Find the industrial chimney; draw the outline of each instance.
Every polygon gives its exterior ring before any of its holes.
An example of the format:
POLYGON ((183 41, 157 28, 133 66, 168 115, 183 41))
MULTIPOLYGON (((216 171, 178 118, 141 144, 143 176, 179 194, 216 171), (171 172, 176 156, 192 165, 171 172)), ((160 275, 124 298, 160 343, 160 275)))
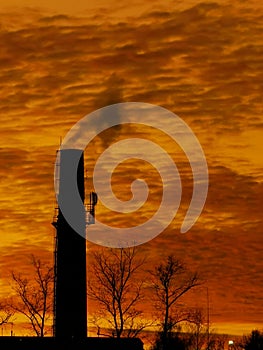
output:
MULTIPOLYGON (((86 243, 85 234, 86 220, 84 204, 82 210, 77 210, 77 215, 76 219, 82 231, 81 234, 77 233, 69 224, 64 217, 60 207, 57 208, 57 214, 53 221, 53 225, 56 229, 55 250, 55 278, 54 301, 54 335, 56 338, 71 339, 83 339, 87 337, 87 302, 86 279, 86 243)), ((76 184, 83 204, 85 195, 84 182, 84 159, 82 150, 72 149, 59 150, 59 164, 57 164, 57 177, 59 191, 58 196, 67 202, 69 208, 72 201, 72 197, 76 191, 76 184), (76 167, 77 169, 77 185, 76 182, 76 167)))

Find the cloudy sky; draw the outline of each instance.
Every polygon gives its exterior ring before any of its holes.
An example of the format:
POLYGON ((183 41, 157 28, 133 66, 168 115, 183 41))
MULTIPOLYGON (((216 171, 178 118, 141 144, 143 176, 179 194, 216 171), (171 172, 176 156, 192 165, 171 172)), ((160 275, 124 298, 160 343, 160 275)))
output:
MULTIPOLYGON (((1 160, 0 179, 0 219, 1 223, 0 258, 0 292, 2 298, 8 297, 10 289, 8 282, 10 269, 18 270, 25 269, 27 255, 33 253, 51 262, 54 232, 51 225, 54 209, 53 170, 58 145, 69 129, 84 116, 99 108, 118 102, 144 102, 162 106, 181 117, 192 129, 202 145, 207 160, 209 172, 209 191, 203 213, 189 232, 182 235, 179 231, 192 195, 192 177, 188 162, 182 151, 157 131, 124 128, 107 132, 93 140, 85 153, 88 177, 87 188, 91 187, 90 176, 98 155, 114 141, 135 135, 150 139, 164 147, 176 162, 182 181, 182 202, 177 216, 161 235, 140 247, 140 252, 147 255, 149 265, 155 265, 165 252, 174 253, 202 274, 211 294, 211 321, 216 329, 228 332, 245 332, 256 326, 262 327, 263 306, 262 217, 263 178, 262 114, 263 50, 262 30, 263 4, 252 0, 245 2, 228 0, 204 2, 187 0, 179 2, 172 1, 160 2, 146 1, 142 4, 136 1, 121 2, 101 0, 95 3, 82 1, 58 1, 12 0, 8 2, 0 0, 0 84, 1 94, 0 113, 1 119, 0 156, 1 160)), ((145 162, 126 162, 116 170, 113 186, 120 199, 130 199, 129 182, 138 176, 148 182, 150 190, 148 201, 138 212, 125 216, 109 212, 102 204, 98 203, 98 217, 106 223, 113 222, 116 226, 127 227, 132 221, 143 222, 157 210, 161 191, 159 175, 145 162)), ((190 306, 205 306, 203 290, 187 302, 190 306)), ((97 249, 90 242, 87 249, 97 249)))

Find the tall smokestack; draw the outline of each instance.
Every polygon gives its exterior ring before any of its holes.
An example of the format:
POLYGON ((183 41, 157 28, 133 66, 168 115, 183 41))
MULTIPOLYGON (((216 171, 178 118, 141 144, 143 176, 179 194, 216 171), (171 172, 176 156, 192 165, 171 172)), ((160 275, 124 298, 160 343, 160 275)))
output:
MULTIPOLYGON (((85 228, 86 222, 85 209, 77 211, 77 220, 82 231, 82 236, 73 229, 65 219, 60 208, 58 208, 58 212, 57 221, 53 223, 56 229, 55 268, 55 284, 54 307, 54 336, 58 338, 82 339, 87 337, 87 302, 86 279, 86 249, 85 228)), ((63 201, 67 201, 67 206, 70 207, 74 193, 76 165, 77 167, 77 186, 82 202, 84 203, 85 192, 84 187, 84 159, 82 150, 70 149, 60 150, 59 179, 59 198, 63 197, 63 201)))

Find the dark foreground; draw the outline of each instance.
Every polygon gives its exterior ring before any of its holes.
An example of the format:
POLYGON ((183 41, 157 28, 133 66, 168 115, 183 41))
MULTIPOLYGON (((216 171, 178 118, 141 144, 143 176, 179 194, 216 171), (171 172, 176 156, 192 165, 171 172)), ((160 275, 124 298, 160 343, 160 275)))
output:
POLYGON ((119 339, 113 338, 107 338, 89 337, 85 339, 80 340, 66 339, 57 339, 53 337, 46 337, 42 338, 38 337, 6 337, 2 336, 4 337, 0 337, 0 350, 48 350, 90 350, 143 350, 143 345, 142 341, 138 338, 123 338, 119 339))

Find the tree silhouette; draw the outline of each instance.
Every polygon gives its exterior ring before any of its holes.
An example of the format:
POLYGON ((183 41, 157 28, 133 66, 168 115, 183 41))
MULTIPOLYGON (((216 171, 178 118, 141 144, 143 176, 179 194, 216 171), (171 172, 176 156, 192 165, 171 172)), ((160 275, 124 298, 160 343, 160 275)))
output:
POLYGON ((48 266, 32 255, 31 261, 34 271, 34 276, 31 280, 24 276, 23 275, 12 272, 13 288, 19 300, 14 300, 11 302, 11 306, 14 311, 22 314, 29 320, 32 327, 37 336, 42 337, 46 334, 46 322, 50 317, 52 310, 53 302, 52 298, 53 292, 54 274, 53 267, 48 266))
POLYGON ((245 350, 263 350, 263 332, 261 332, 258 330, 253 330, 250 335, 244 338, 244 342, 243 347, 245 350))
POLYGON ((140 267, 144 264, 144 260, 137 258, 135 248, 122 248, 120 249, 103 249, 92 254, 92 259, 90 266, 88 288, 89 297, 97 301, 100 307, 100 316, 107 321, 110 327, 113 331, 111 335, 119 338, 123 336, 133 337, 138 335, 139 332, 145 328, 147 324, 141 321, 139 316, 143 313, 137 307, 138 303, 142 298, 142 281, 136 280, 136 275, 140 267))
POLYGON ((187 332, 189 335, 190 341, 190 345, 191 343, 190 349, 196 350, 200 350, 205 346, 203 345, 207 342, 206 346, 207 350, 209 348, 207 340, 208 340, 208 328, 206 323, 205 316, 202 309, 198 308, 194 308, 196 309, 193 309, 190 315, 189 324, 188 322, 187 332))
POLYGON ((169 339, 175 326, 181 322, 189 319, 189 312, 179 312, 176 308, 178 300, 194 287, 200 285, 200 281, 196 272, 193 273, 188 270, 182 262, 177 259, 172 255, 169 255, 164 262, 160 263, 151 274, 153 278, 152 283, 156 298, 156 308, 159 314, 161 326, 161 337, 163 345, 162 349, 168 349, 169 339))
POLYGON ((0 326, 9 322, 10 318, 12 317, 14 313, 10 307, 9 308, 8 304, 3 301, 1 302, 0 303, 0 326))

